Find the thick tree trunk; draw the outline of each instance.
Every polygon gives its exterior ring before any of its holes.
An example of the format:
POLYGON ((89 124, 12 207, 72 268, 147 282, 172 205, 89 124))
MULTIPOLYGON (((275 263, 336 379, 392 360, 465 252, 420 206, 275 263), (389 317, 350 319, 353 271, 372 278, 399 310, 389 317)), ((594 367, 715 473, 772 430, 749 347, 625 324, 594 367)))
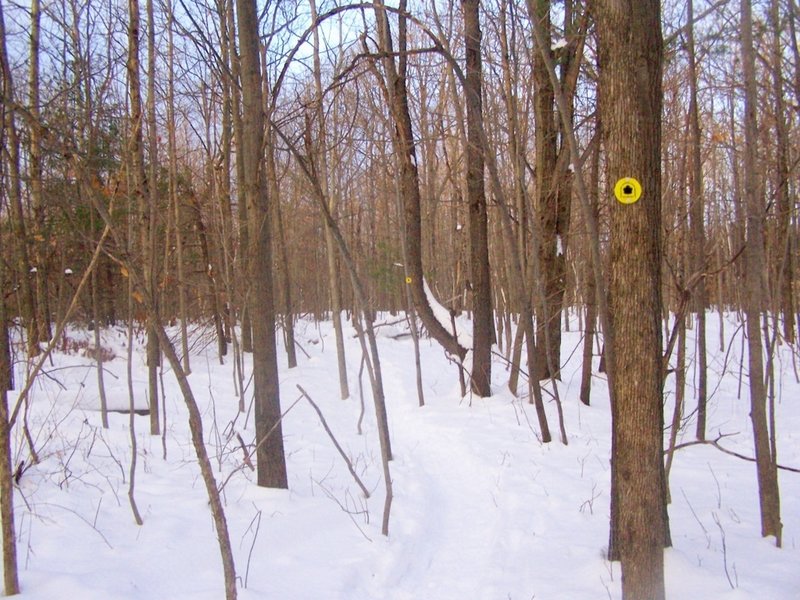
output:
POLYGON ((660 162, 663 48, 662 44, 659 1, 602 1, 597 4, 598 42, 600 69, 600 107, 606 153, 607 182, 610 188, 622 177, 636 178, 642 185, 641 199, 630 205, 611 199, 611 260, 609 308, 614 336, 612 425, 612 513, 610 555, 622 561, 623 598, 656 600, 665 598, 663 548, 668 536, 666 517, 663 454, 661 294, 661 185, 660 162))
POLYGON ((471 377, 471 390, 483 398, 491 395, 491 349, 493 341, 493 324, 488 244, 488 221, 484 179, 484 139, 482 127, 483 118, 482 99, 481 33, 479 15, 479 0, 463 0, 466 65, 465 97, 467 121, 466 176, 466 192, 469 216, 470 261, 473 307, 473 361, 471 377))
POLYGON ((253 334, 253 358, 257 455, 257 470, 258 486, 287 488, 288 484, 282 431, 278 375, 272 274, 271 214, 267 189, 265 185, 263 153, 264 123, 257 12, 255 0, 236 0, 241 57, 241 84, 243 107, 242 120, 248 126, 242 130, 242 145, 244 176, 241 187, 248 207, 249 269, 252 291, 251 298, 258 300, 250 303, 253 334))
MULTIPOLYGON (((548 365, 552 364, 557 370, 560 364, 560 344, 561 328, 560 307, 563 294, 563 265, 559 265, 558 247, 562 245, 558 229, 559 195, 556 183, 557 132, 554 114, 554 87, 549 76, 547 66, 541 52, 536 52, 534 56, 533 74, 536 93, 534 100, 536 164, 536 194, 535 203, 537 224, 534 235, 538 235, 539 272, 542 282, 538 287, 544 294, 535 304, 537 320, 536 361, 536 373, 530 375, 543 379, 549 377, 548 365)), ((542 42, 548 53, 551 46, 550 27, 550 0, 528 0, 530 18, 538 19, 545 37, 542 42)), ((563 263, 563 252, 559 261, 563 263)))

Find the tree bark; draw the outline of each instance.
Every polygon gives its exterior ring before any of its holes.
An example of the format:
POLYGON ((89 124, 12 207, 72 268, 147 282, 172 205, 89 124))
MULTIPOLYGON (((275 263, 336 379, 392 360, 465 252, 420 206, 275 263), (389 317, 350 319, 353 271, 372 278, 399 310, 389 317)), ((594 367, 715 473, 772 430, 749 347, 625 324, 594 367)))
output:
MULTIPOLYGON (((156 113, 155 82, 156 67, 155 52, 155 28, 153 0, 146 0, 147 30, 148 75, 147 92, 147 112, 149 159, 148 180, 148 195, 146 200, 147 220, 147 229, 143 232, 146 251, 143 256, 144 261, 146 289, 156 313, 159 313, 158 280, 157 223, 159 209, 158 204, 158 134, 156 130, 156 113)), ((150 435, 160 435, 158 391, 158 371, 161 359, 159 343, 153 324, 147 326, 146 350, 148 373, 148 396, 150 412, 150 435)))
POLYGON ((762 536, 775 536, 777 547, 782 543, 782 526, 780 518, 780 501, 777 474, 777 459, 770 446, 767 418, 761 326, 761 313, 765 308, 764 293, 766 289, 764 245, 764 204, 758 193, 758 173, 756 147, 758 141, 757 118, 757 89, 753 40, 752 8, 750 0, 741 0, 741 49, 745 107, 744 124, 744 198, 747 220, 745 256, 745 309, 748 350, 749 382, 751 407, 750 413, 754 437, 761 515, 762 536))
POLYGON ((663 47, 661 33, 659 1, 603 0, 596 7, 600 70, 599 97, 609 188, 622 177, 635 177, 644 191, 637 203, 623 204, 611 198, 611 260, 609 309, 614 333, 612 425, 612 518, 609 551, 612 558, 621 558, 623 599, 664 599, 663 547, 669 535, 666 519, 663 443, 661 301, 661 182, 660 163, 663 47))
MULTIPOLYGON (((4 595, 14 595, 20 592, 18 572, 13 495, 14 486, 11 450, 11 428, 7 392, 13 388, 13 376, 9 344, 7 312, 4 298, 0 297, 0 500, 0 525, 2 540, 4 595)), ((5 265, 0 260, 0 290, 6 290, 5 265)), ((3 12, 2 5, 0 5, 0 37, 5 35, 3 12)), ((3 248, 2 238, 0 238, 0 255, 3 248)), ((0 111, 5 111, 4 107, 0 111)))
POLYGON ((243 107, 242 120, 248 126, 242 130, 242 145, 244 176, 241 187, 248 207, 249 269, 253 302, 249 303, 252 317, 255 412, 257 447, 257 479, 260 486, 279 488, 287 488, 288 484, 282 431, 278 374, 272 275, 271 219, 270 202, 264 180, 264 118, 256 0, 236 0, 239 30, 242 103, 243 107))
POLYGON ((560 296, 564 295, 560 282, 563 278, 563 266, 557 265, 557 246, 561 244, 558 228, 559 198, 556 182, 557 133, 554 115, 554 88, 542 52, 551 52, 550 23, 550 0, 528 0, 529 18, 539 20, 544 35, 542 51, 534 53, 533 74, 535 89, 534 107, 536 163, 535 167, 536 185, 535 203, 537 224, 534 234, 539 236, 538 244, 542 297, 535 303, 537 319, 536 360, 536 372, 530 375, 543 379, 549 377, 548 364, 552 364, 557 369, 560 364, 560 296))
POLYGON ((491 349, 493 341, 493 324, 488 243, 488 221, 484 177, 484 155, 485 151, 483 131, 481 41, 482 35, 479 16, 479 0, 463 0, 465 52, 466 56, 466 78, 464 85, 467 125, 466 171, 466 197, 469 215, 470 265, 473 305, 473 362, 471 376, 471 390, 481 397, 491 396, 491 349))

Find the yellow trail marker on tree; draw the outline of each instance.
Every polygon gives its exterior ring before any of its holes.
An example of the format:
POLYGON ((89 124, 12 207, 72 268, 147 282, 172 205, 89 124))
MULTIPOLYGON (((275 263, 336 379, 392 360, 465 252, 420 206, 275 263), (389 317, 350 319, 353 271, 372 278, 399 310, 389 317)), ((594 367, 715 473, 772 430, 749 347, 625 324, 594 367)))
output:
POLYGON ((632 204, 638 201, 642 192, 642 187, 637 179, 630 177, 619 178, 614 187, 614 193, 617 200, 623 204, 632 204))

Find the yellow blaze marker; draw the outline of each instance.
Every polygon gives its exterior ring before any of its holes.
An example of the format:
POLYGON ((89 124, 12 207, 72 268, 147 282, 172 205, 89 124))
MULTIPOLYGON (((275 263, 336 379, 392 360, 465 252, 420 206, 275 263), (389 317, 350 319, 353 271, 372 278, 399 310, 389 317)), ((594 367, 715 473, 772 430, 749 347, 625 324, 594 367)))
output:
POLYGON ((410 277, 406 277, 405 280, 406 283, 409 284, 412 282, 412 278, 410 277))
POLYGON ((632 204, 638 201, 641 196, 642 191, 642 187, 637 179, 630 177, 619 178, 614 187, 614 193, 617 200, 623 204, 632 204))

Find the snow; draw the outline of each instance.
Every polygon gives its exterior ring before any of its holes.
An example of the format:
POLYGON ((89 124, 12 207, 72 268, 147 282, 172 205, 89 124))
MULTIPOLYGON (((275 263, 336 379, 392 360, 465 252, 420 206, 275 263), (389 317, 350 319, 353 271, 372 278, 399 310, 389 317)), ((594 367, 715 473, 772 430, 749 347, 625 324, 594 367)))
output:
MULTIPOLYGON (((294 370, 280 364, 282 403, 285 411, 299 396, 295 384, 302 385, 314 399, 372 495, 364 499, 310 406, 302 399, 286 415, 284 427, 290 490, 269 490, 256 487, 252 471, 241 467, 241 450, 232 431, 253 442, 252 421, 237 412, 232 361, 220 366, 210 332, 194 330, 191 383, 203 414, 206 440, 218 485, 222 485, 241 598, 362 600, 375 599, 620 599, 620 566, 603 558, 608 539, 610 415, 605 378, 595 372, 591 408, 579 403, 581 336, 576 323, 564 334, 562 350, 567 361, 560 384, 570 445, 539 443, 533 407, 507 392, 505 363, 498 357, 493 368, 495 395, 489 399, 459 398, 457 372, 435 341, 420 340, 426 406, 417 407, 411 337, 378 337, 395 460, 390 463, 395 495, 387 539, 380 534, 383 493, 379 447, 366 377, 364 435, 357 435, 359 346, 350 327, 345 338, 352 399, 339 400, 332 324, 299 320, 295 332, 305 351, 294 370)), ((165 372, 167 459, 162 458, 162 439, 148 435, 148 416, 135 416, 138 457, 135 494, 145 525, 135 526, 127 500, 130 445, 127 414, 111 413, 109 430, 100 427, 94 362, 77 351, 54 354, 54 363, 32 389, 28 423, 43 461, 25 470, 15 494, 22 599, 217 599, 223 597, 222 570, 208 503, 188 432, 186 412, 172 373, 165 372)), ((677 451, 671 475, 670 523, 674 547, 665 551, 667 598, 790 600, 800 588, 800 504, 800 474, 780 471, 785 548, 761 538, 755 466, 702 444, 677 451)), ((709 439, 725 432, 721 445, 752 456, 745 362, 740 398, 738 378, 742 336, 731 316, 725 321, 726 348, 718 350, 717 316, 709 315, 709 439)), ((777 363, 778 456, 780 464, 800 466, 800 393, 789 348, 780 345, 777 363)), ((103 329, 103 342, 117 358, 103 363, 110 404, 127 406, 125 329, 103 329)), ((138 406, 145 404, 146 374, 142 333, 133 348, 133 376, 138 406)), ((687 417, 678 441, 694 439, 693 365, 690 360, 687 417)), ((68 348, 92 347, 93 332, 70 330, 68 348)), ((14 439, 14 464, 28 456, 18 427, 14 439)), ((667 379, 665 417, 671 416, 675 376, 667 379)), ((557 425, 554 404, 546 405, 552 429, 557 425)), ((381 316, 395 330, 403 328, 396 318, 381 316)), ((17 362, 17 382, 23 381, 24 363, 17 362)), ((695 348, 690 330, 687 348, 695 348)))
POLYGON ((560 38, 552 43, 551 48, 552 52, 567 47, 568 43, 566 39, 564 38, 560 38))
POLYGON ((453 328, 453 320, 455 321, 456 336, 460 345, 470 351, 473 346, 473 340, 472 336, 469 332, 469 324, 465 318, 461 316, 457 316, 453 319, 451 317, 450 310, 439 303, 429 286, 427 280, 423 279, 423 289, 426 297, 436 319, 446 330, 452 332, 453 328))

